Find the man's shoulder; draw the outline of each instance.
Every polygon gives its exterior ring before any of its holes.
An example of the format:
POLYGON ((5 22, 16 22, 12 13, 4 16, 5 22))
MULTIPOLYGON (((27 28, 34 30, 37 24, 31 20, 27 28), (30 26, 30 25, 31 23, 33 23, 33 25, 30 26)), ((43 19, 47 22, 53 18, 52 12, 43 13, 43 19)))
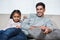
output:
POLYGON ((51 21, 49 17, 44 16, 44 20, 47 21, 51 21))
POLYGON ((30 13, 29 15, 33 16, 37 15, 35 13, 30 13))

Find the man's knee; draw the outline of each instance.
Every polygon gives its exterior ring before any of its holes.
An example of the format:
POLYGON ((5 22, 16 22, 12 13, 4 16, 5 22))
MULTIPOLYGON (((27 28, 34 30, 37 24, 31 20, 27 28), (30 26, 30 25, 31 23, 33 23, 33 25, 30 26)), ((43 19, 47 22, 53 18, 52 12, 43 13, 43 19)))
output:
POLYGON ((50 32, 52 33, 46 34, 45 40, 56 40, 57 38, 56 39, 57 33, 54 31, 50 32))

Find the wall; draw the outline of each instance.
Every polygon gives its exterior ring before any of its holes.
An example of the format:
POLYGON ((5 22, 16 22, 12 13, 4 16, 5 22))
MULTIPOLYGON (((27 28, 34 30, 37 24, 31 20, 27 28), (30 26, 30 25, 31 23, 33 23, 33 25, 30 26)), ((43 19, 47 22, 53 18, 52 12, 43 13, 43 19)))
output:
POLYGON ((60 0, 0 0, 0 14, 8 14, 9 13, 10 14, 14 9, 18 9, 21 10, 22 14, 23 14, 36 13, 35 10, 35 6, 37 2, 42 2, 46 4, 46 10, 45 14, 52 15, 60 15, 60 0))

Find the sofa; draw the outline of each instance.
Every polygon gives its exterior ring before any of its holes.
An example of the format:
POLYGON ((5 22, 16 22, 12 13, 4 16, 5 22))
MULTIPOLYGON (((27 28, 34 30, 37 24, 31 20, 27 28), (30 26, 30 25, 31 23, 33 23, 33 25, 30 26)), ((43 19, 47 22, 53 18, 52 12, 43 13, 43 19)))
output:
MULTIPOLYGON (((4 29, 8 23, 10 14, 0 14, 0 30, 4 29)), ((60 15, 44 15, 50 18, 54 25, 55 26, 59 29, 60 29, 60 26, 59 28, 60 24, 60 20, 59 22, 60 18, 60 15)), ((23 20, 23 16, 27 16, 29 14, 22 14, 22 18, 23 20)), ((30 39, 33 40, 35 39, 30 39)))
MULTIPOLYGON (((11 14, 0 14, 0 30, 5 28, 8 23, 10 15, 11 14)), ((44 15, 48 17, 49 17, 55 26, 58 26, 56 27, 60 29, 59 25, 60 27, 60 15, 44 15)), ((29 14, 22 14, 22 19, 23 17, 23 16, 27 16, 29 14)))

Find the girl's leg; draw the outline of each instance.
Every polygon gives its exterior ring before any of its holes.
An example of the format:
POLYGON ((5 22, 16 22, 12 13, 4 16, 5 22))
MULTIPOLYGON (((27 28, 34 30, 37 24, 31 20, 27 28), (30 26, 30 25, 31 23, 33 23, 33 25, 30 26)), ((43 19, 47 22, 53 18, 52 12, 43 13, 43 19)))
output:
POLYGON ((12 37, 20 33, 21 31, 21 29, 20 28, 16 29, 18 28, 10 28, 6 29, 3 33, 3 38, 5 38, 7 40, 12 37))
POLYGON ((4 30, 0 30, 0 40, 3 40, 3 34, 4 30))
POLYGON ((27 40, 27 36, 22 32, 19 33, 19 34, 9 39, 10 40, 27 40))

